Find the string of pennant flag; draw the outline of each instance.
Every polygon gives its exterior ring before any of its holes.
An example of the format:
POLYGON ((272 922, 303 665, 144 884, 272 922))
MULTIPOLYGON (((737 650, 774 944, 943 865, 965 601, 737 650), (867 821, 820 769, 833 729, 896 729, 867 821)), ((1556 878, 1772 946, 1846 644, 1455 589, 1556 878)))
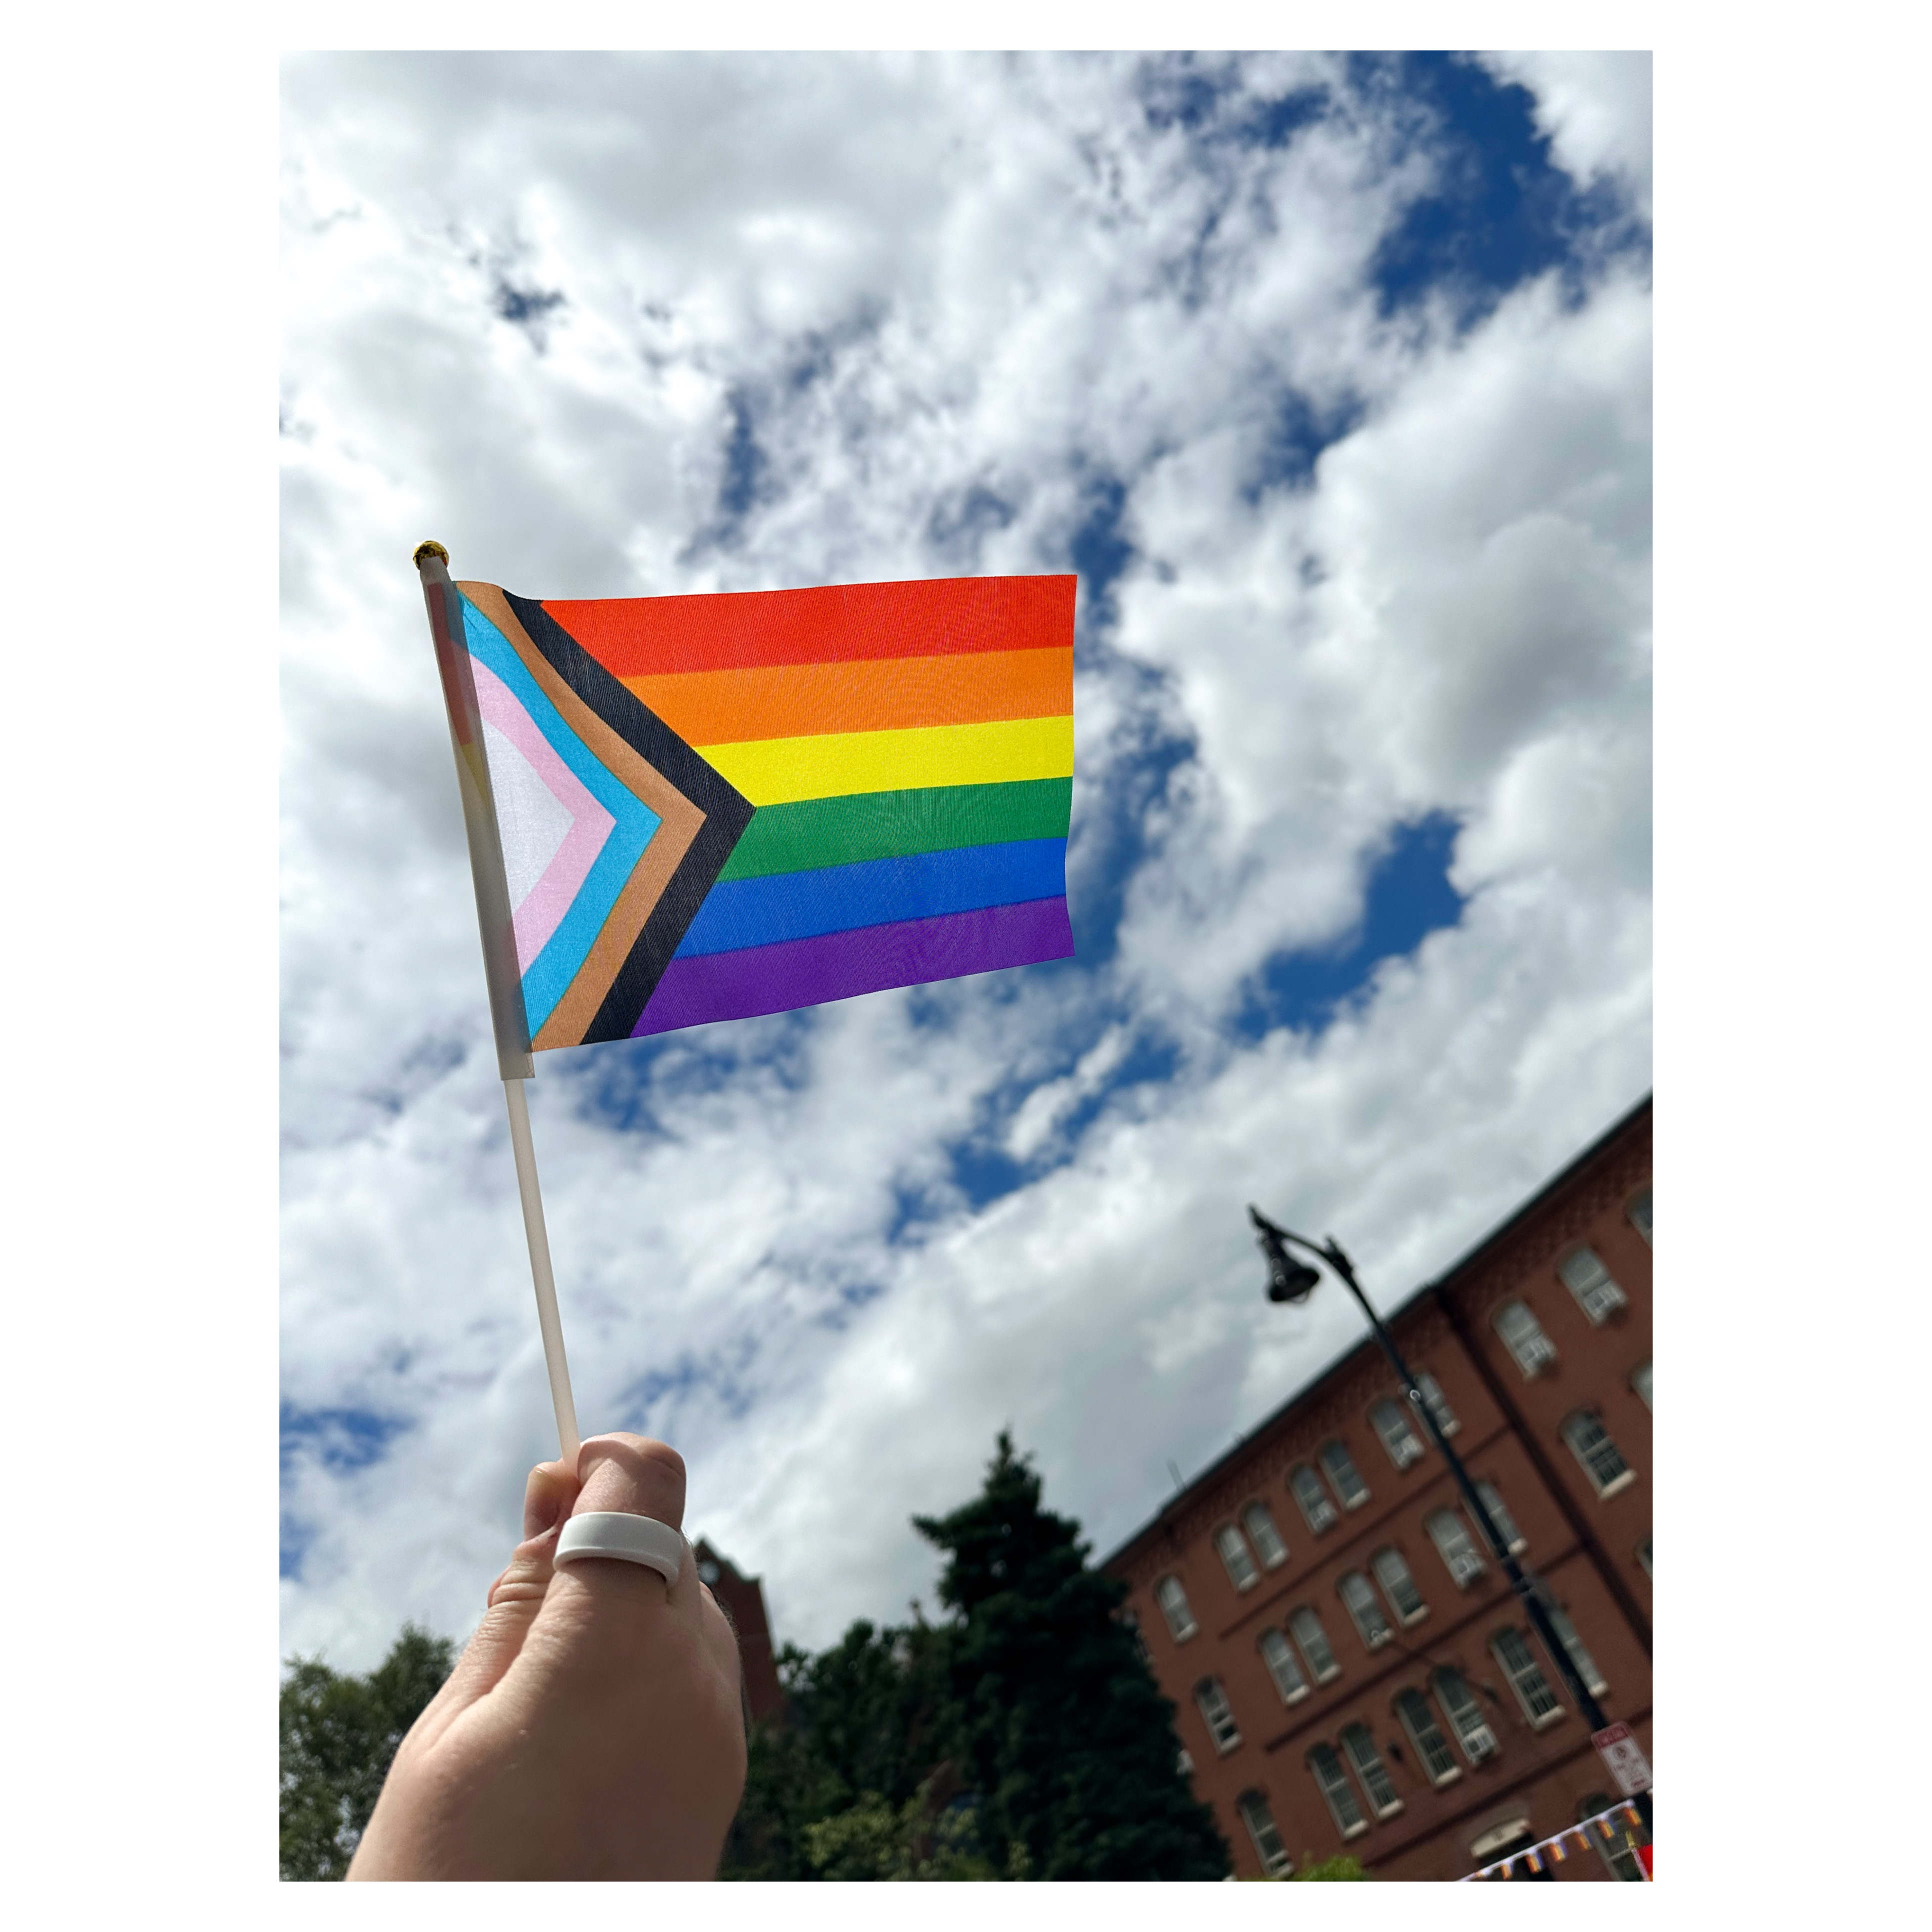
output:
POLYGON ((1519 1864, 1530 1875, 1540 1875, 1546 1866, 1565 1862, 1572 1842, 1577 1850, 1616 1850, 1624 1840, 1635 1850, 1635 1832, 1642 1822, 1636 1805, 1624 1800, 1532 1846, 1466 1876, 1462 1882, 1516 1878, 1519 1864))

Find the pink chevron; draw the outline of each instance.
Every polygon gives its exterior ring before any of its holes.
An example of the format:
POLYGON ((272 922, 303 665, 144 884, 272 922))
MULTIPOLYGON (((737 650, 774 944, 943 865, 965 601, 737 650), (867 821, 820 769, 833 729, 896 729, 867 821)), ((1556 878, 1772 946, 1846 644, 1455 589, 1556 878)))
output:
POLYGON ((480 660, 472 657, 480 715, 516 748, 572 818, 573 825, 541 878, 512 913, 520 972, 526 970, 548 940, 574 899, 616 821, 567 767, 507 686, 480 660))

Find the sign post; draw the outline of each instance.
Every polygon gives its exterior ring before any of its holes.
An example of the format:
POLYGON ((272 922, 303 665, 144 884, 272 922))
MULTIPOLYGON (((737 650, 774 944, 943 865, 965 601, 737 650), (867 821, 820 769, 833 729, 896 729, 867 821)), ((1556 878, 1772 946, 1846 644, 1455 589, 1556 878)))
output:
POLYGON ((1592 1733, 1592 1741, 1605 1766, 1625 1797, 1634 1797, 1652 1788, 1652 1769, 1628 1725, 1616 1722, 1592 1733))

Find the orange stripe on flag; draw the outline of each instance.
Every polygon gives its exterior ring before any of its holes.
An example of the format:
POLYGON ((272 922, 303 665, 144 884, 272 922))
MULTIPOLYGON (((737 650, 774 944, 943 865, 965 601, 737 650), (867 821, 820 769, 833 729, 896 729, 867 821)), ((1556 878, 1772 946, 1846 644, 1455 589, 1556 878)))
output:
POLYGON ((1072 639, 1076 578, 1072 574, 902 582, 766 592, 596 600, 547 600, 542 607, 592 656, 619 679, 747 668, 1015 651, 1067 646, 1072 639))
POLYGON ((694 745, 1065 716, 1071 710, 1072 651, 1067 648, 748 668, 624 678, 626 686, 680 736, 694 745))

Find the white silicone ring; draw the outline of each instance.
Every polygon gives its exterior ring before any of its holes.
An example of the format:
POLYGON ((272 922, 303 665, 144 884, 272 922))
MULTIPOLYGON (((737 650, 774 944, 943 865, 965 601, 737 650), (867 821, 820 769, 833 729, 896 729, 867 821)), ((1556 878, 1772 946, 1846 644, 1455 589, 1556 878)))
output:
POLYGON ((668 1586, 675 1585, 680 1571, 685 1544, 681 1533, 657 1520, 624 1512, 590 1512, 572 1516, 562 1526, 552 1562, 557 1565, 587 1558, 617 1558, 647 1566, 663 1576, 668 1586))

